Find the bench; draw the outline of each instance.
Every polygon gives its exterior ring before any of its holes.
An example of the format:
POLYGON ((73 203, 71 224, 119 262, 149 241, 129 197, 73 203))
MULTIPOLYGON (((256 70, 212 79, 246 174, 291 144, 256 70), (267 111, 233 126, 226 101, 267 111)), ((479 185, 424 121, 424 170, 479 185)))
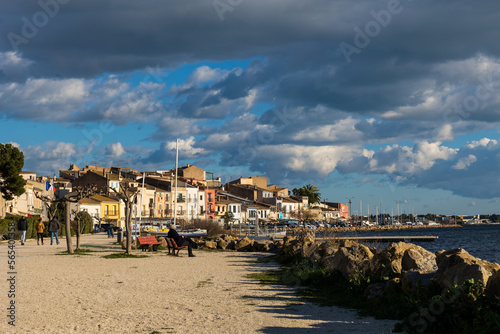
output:
POLYGON ((178 256, 180 250, 185 249, 183 248, 188 248, 188 246, 181 246, 179 247, 176 243, 174 239, 166 237, 166 240, 168 248, 168 252, 170 255, 172 250, 173 254, 173 255, 178 256), (175 252, 177 249, 177 255, 176 252, 175 252))
POLYGON ((153 251, 157 251, 158 246, 162 243, 158 242, 154 236, 145 236, 143 237, 138 237, 139 245, 142 250, 143 251, 147 251, 150 246, 152 246, 153 251))

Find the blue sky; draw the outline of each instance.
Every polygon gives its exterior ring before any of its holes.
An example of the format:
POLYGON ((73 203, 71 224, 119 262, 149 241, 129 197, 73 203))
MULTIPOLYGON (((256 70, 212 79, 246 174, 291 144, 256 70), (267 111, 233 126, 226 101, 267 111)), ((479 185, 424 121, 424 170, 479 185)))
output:
POLYGON ((315 183, 326 200, 346 203, 351 196, 353 213, 378 206, 387 214, 398 207, 404 212, 455 214, 500 213, 500 140, 500 46, 493 42, 500 37, 500 24, 496 16, 500 8, 498 1, 463 2, 403 1, 390 0, 362 1, 333 0, 305 1, 263 0, 223 2, 228 6, 216 7, 214 2, 198 0, 180 2, 153 0, 140 1, 73 1, 51 0, 36 2, 24 0, 0 3, 0 143, 15 143, 25 154, 25 169, 52 176, 72 163, 130 167, 141 171, 173 168, 175 160, 175 140, 180 139, 180 162, 198 165, 229 181, 240 176, 267 175, 270 183, 292 188, 315 183))

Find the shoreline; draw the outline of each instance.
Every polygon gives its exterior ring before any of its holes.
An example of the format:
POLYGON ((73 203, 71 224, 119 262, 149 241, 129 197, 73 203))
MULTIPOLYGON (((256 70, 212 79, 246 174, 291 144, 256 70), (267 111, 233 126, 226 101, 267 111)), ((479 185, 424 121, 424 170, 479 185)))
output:
MULTIPOLYGON (((262 285, 259 281, 249 278, 248 274, 278 269, 278 263, 260 263, 256 260, 268 253, 194 251, 197 257, 189 258, 183 253, 178 257, 166 255, 165 250, 155 253, 136 250, 132 254, 149 256, 144 258, 104 259, 103 255, 124 251, 104 234, 84 235, 81 241, 82 248, 94 250, 86 255, 61 255, 66 249, 64 238, 59 245, 36 245, 36 240, 30 239, 22 247, 17 240, 15 246, 17 267, 16 296, 16 325, 15 330, 7 324, 5 315, 0 326, 1 333, 100 333, 180 333, 184 332, 201 333, 211 332, 224 333, 302 333, 307 331, 389 333, 396 321, 360 317, 356 311, 335 307, 321 307, 302 300, 295 294, 294 287, 279 285, 262 285)), ((7 280, 1 280, 0 287, 2 292, 8 291, 7 280)))

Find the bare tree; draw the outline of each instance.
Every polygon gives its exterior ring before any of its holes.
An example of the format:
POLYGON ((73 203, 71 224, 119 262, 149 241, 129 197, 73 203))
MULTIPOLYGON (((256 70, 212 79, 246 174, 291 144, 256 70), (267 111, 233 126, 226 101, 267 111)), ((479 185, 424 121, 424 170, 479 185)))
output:
POLYGON ((75 231, 76 239, 76 248, 74 249, 79 249, 80 247, 80 237, 83 232, 84 232, 87 225, 87 221, 85 221, 89 219, 91 220, 92 219, 90 215, 85 211, 71 210, 73 211, 71 211, 75 218, 74 221, 76 224, 73 225, 75 231))
POLYGON ((137 198, 139 192, 139 188, 133 187, 127 182, 121 182, 120 185, 119 191, 113 188, 110 188, 116 195, 119 199, 123 201, 125 205, 125 224, 127 236, 126 241, 126 249, 125 254, 131 254, 132 232, 131 220, 132 214, 132 206, 135 202, 137 198))
MULTIPOLYGON (((35 196, 43 201, 45 205, 50 207, 51 203, 63 204, 65 209, 65 232, 66 236, 67 250, 68 254, 73 254, 73 249, 71 235, 71 224, 70 219, 71 207, 71 203, 76 203, 82 198, 91 196, 97 193, 97 185, 90 185, 85 187, 74 187, 73 192, 66 194, 62 197, 58 199, 54 199, 47 196, 41 195, 35 191, 35 196)), ((55 210, 51 213, 48 209, 49 219, 52 219, 55 215, 55 210)))
POLYGON ((317 213, 316 213, 312 210, 308 208, 304 209, 297 210, 292 213, 292 217, 296 219, 300 222, 303 223, 307 221, 316 219, 317 217, 317 213))

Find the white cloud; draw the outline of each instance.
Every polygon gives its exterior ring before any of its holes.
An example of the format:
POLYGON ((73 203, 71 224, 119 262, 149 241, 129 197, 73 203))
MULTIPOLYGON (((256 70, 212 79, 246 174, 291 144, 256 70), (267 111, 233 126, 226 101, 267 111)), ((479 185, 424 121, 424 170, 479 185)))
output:
POLYGON ((496 140, 491 139, 487 138, 483 138, 477 141, 473 141, 465 146, 470 149, 474 149, 483 147, 488 148, 492 148, 498 144, 498 141, 496 140))
POLYGON ((126 152, 121 143, 120 142, 116 142, 116 143, 109 144, 106 148, 106 155, 109 155, 113 157, 119 157, 125 154, 126 152))
POLYGON ((432 167, 436 160, 440 159, 444 160, 448 160, 455 156, 458 150, 442 146, 441 147, 441 142, 427 143, 429 142, 423 142, 414 146, 413 151, 413 157, 417 165, 422 169, 426 170, 432 167))
POLYGON ((284 144, 282 145, 264 145, 256 148, 256 159, 261 159, 266 160, 268 164, 272 164, 278 168, 285 168, 294 172, 317 173, 323 177, 334 171, 339 161, 350 158, 352 155, 360 153, 357 148, 349 146, 305 146, 284 144))
POLYGON ((466 157, 462 158, 459 159, 456 164, 451 167, 454 169, 461 170, 466 169, 472 164, 476 162, 477 160, 476 156, 475 156, 471 154, 466 157))
MULTIPOLYGON (((196 158, 200 157, 209 153, 206 149, 200 148, 195 147, 196 141, 193 136, 186 139, 179 139, 178 144, 179 156, 183 159, 187 159, 196 158)), ((168 142, 165 149, 175 152, 176 148, 176 141, 172 142, 168 142)))

